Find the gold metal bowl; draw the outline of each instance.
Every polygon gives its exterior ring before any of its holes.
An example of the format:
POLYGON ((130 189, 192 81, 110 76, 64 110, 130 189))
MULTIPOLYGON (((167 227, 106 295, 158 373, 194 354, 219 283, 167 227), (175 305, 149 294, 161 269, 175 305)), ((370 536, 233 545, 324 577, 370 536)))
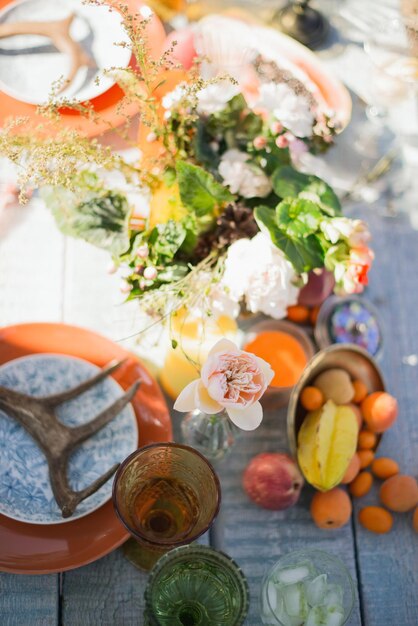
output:
MULTIPOLYGON (((302 390, 313 382, 318 375, 327 370, 334 368, 344 369, 354 379, 361 379, 367 386, 369 393, 377 391, 385 391, 385 384, 383 375, 375 360, 366 350, 353 344, 334 344, 318 352, 310 361, 303 372, 299 381, 293 388, 289 402, 287 416, 287 429, 289 445, 293 455, 297 458, 297 436, 307 412, 302 406, 299 400, 302 390)), ((379 436, 377 446, 380 440, 379 436)))

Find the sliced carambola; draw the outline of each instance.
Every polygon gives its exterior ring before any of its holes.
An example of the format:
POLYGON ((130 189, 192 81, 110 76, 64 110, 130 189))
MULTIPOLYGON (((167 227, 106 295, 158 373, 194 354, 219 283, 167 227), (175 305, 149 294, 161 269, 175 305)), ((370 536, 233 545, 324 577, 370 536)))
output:
POLYGON ((315 574, 315 570, 313 564, 309 561, 304 561, 294 566, 282 568, 275 572, 274 578, 279 584, 284 585, 293 584, 302 581, 315 574))
POLYGON ((298 433, 298 448, 297 453, 299 466, 308 482, 314 486, 320 485, 320 468, 317 459, 317 439, 322 413, 322 408, 307 414, 298 433))
POLYGON ((328 451, 326 464, 321 467, 321 481, 326 489, 331 489, 341 482, 350 462, 353 457, 357 447, 358 431, 358 421, 353 409, 347 406, 338 406, 334 418, 332 437, 328 451))
POLYGON ((358 430, 358 424, 354 411, 348 407, 343 406, 337 407, 333 401, 329 399, 322 408, 307 415, 301 427, 298 437, 298 460, 303 473, 308 481, 319 490, 326 491, 336 486, 342 479, 356 449, 358 430))
POLYGON ((307 600, 309 605, 313 606, 321 604, 324 597, 328 588, 327 581, 327 574, 321 574, 312 580, 305 582, 306 594, 307 600))

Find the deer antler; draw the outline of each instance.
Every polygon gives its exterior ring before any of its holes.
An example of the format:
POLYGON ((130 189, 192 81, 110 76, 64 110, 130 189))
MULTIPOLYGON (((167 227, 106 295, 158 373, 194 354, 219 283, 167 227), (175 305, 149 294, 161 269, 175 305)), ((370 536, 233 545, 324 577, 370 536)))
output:
POLYGON ((70 72, 66 79, 65 84, 61 86, 59 92, 63 91, 74 79, 79 69, 84 66, 95 66, 94 62, 78 43, 71 38, 70 29, 76 14, 72 14, 68 17, 61 20, 42 22, 32 21, 0 24, 0 38, 4 38, 13 36, 30 34, 48 37, 59 51, 69 56, 71 61, 70 72))
POLYGON ((136 381, 124 394, 92 420, 85 424, 75 427, 67 427, 59 421, 55 414, 55 408, 64 402, 77 397, 98 383, 118 368, 124 361, 109 364, 99 374, 71 389, 55 395, 37 398, 0 386, 0 408, 22 425, 35 441, 47 459, 52 490, 64 518, 70 517, 80 502, 98 490, 113 474, 120 464, 115 464, 108 471, 86 488, 80 491, 73 491, 68 484, 67 473, 68 460, 73 450, 88 438, 108 424, 132 399, 139 387, 141 381, 136 381))

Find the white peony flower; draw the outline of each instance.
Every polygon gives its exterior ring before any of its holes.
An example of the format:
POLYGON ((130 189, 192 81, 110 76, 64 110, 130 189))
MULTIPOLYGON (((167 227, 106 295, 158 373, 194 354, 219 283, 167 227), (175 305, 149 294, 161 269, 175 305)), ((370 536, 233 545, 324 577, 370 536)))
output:
POLYGON ((320 223, 320 227, 326 238, 333 244, 337 243, 340 239, 346 239, 351 247, 357 247, 366 245, 371 236, 366 224, 361 220, 354 220, 343 217, 338 217, 331 220, 325 220, 320 223))
POLYGON ((221 111, 226 108, 227 103, 234 97, 240 93, 240 89, 238 85, 233 83, 229 80, 221 80, 215 83, 210 84, 202 89, 197 93, 198 101, 198 105, 197 109, 198 113, 210 115, 221 111))
POLYGON ((284 318, 288 306, 296 304, 299 290, 293 283, 296 277, 293 267, 280 250, 275 247, 267 234, 260 232, 251 240, 243 239, 231 244, 225 263, 225 271, 221 283, 227 289, 233 298, 245 298, 247 309, 253 313, 261 312, 276 319, 284 318))
POLYGON ((232 193, 238 193, 245 198, 260 197, 264 197, 268 195, 272 188, 271 182, 264 172, 255 165, 248 163, 248 155, 236 149, 230 149, 223 154, 218 168, 219 172, 223 179, 226 186, 228 186, 232 193))
POLYGON ((186 93, 186 83, 183 82, 176 86, 174 90, 168 93, 162 98, 161 102, 163 107, 167 110, 172 109, 176 105, 185 97, 186 93))
POLYGON ((272 82, 261 85, 259 98, 254 105, 258 108, 262 108, 273 114, 276 119, 280 122, 297 137, 306 137, 312 135, 312 129, 314 117, 311 111, 309 103, 305 97, 296 95, 295 92, 286 85, 282 83, 277 84, 272 82))

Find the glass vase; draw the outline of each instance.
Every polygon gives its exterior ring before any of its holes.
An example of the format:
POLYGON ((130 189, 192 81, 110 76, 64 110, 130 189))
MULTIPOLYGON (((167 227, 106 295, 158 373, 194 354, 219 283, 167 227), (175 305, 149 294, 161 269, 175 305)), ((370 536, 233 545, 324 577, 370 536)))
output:
POLYGON ((164 553, 174 548, 194 541, 208 530, 219 510, 221 494, 219 480, 212 466, 199 452, 187 446, 171 443, 163 443, 149 445, 134 452, 121 464, 115 476, 113 488, 113 501, 117 515, 133 538, 124 545, 125 556, 137 567, 149 571, 164 553))
POLYGON ((240 433, 240 429, 233 424, 225 411, 215 414, 208 414, 199 410, 195 410, 185 415, 181 423, 181 427, 183 438, 186 443, 200 452, 206 457, 213 461, 218 461, 224 458, 230 451, 240 433))
POLYGON ((240 626, 244 621, 248 611, 249 602, 248 585, 242 572, 233 560, 223 553, 209 547, 194 544, 175 549, 163 556, 152 570, 145 593, 146 623, 151 626, 240 626))

